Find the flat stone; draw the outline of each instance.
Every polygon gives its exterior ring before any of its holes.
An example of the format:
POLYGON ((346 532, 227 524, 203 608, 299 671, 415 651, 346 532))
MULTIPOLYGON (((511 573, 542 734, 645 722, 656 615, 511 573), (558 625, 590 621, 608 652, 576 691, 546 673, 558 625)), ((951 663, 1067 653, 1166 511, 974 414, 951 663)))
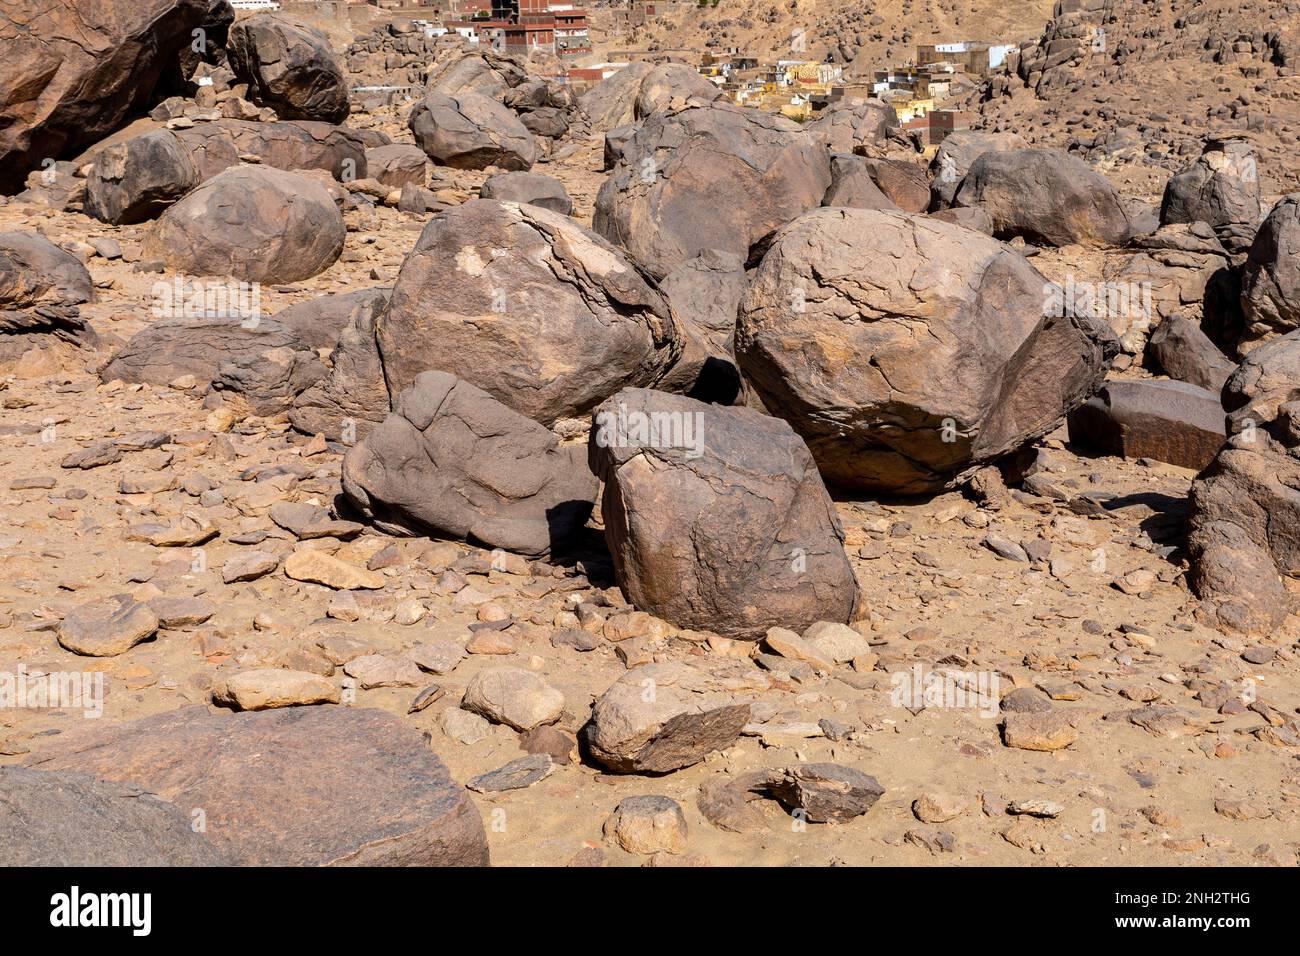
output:
POLYGON ((159 619, 149 606, 135 601, 125 594, 112 598, 80 606, 68 614, 59 624, 57 634, 58 643, 68 650, 86 656, 106 657, 119 655, 155 634, 159 626, 159 619))
POLYGON ((377 654, 369 654, 349 660, 344 666, 344 672, 357 680, 362 689, 370 689, 378 687, 412 687, 421 686, 425 680, 414 662, 406 658, 377 654))
POLYGON ((255 580, 275 571, 281 562, 278 556, 264 551, 247 551, 236 555, 223 565, 221 573, 223 583, 229 584, 239 582, 255 580))
POLYGON ((491 793, 528 788, 545 779, 553 773, 555 768, 550 756, 544 754, 531 754, 514 760, 495 770, 475 778, 467 783, 468 788, 477 792, 491 793))
POLYGON ((1050 711, 1039 713, 1009 713, 1003 718, 1002 735, 1005 746, 1013 748, 1036 751, 1054 751, 1070 746, 1078 739, 1078 730, 1071 724, 1069 715, 1059 711, 1050 711))
POLYGON ((312 673, 274 668, 256 668, 229 675, 214 682, 212 692, 214 701, 245 711, 340 702, 340 691, 330 679, 312 673))
POLYGON ((346 707, 298 707, 247 713, 210 713, 206 707, 187 707, 120 724, 60 735, 28 760, 34 769, 86 772, 111 780, 129 782, 169 800, 190 820, 201 810, 208 839, 234 864, 243 866, 404 865, 411 866, 488 865, 489 854, 481 817, 418 731, 380 710, 346 707))
POLYGON ((293 552, 284 562, 284 572, 290 579, 320 584, 339 590, 364 589, 381 589, 384 585, 384 579, 382 575, 348 563, 320 551, 306 549, 293 552))
POLYGON ((465 646, 451 639, 431 641, 417 645, 406 652, 406 656, 423 670, 439 675, 450 674, 466 656, 465 646))
POLYGON ((477 713, 497 723, 506 724, 520 731, 526 731, 543 724, 553 723, 559 719, 563 711, 565 699, 562 693, 549 685, 539 676, 529 671, 513 667, 494 667, 483 670, 472 679, 466 689, 462 705, 464 709, 477 713))
POLYGON ((208 601, 201 598, 180 596, 162 596, 151 600, 147 603, 157 617, 161 628, 173 629, 198 625, 204 623, 212 617, 216 608, 208 601))
POLYGON ((947 822, 963 814, 968 809, 968 803, 965 799, 946 793, 934 791, 929 791, 922 794, 913 801, 912 808, 913 815, 921 822, 931 824, 947 822))

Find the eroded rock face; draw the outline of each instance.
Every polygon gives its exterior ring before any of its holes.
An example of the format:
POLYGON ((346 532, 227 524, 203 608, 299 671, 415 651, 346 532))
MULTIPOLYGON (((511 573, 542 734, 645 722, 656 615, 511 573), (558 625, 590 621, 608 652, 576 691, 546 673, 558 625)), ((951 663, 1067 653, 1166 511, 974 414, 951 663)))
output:
POLYGON ((360 132, 346 127, 308 120, 266 123, 232 119, 224 119, 175 132, 177 139, 186 150, 199 173, 200 183, 207 180, 228 168, 239 165, 243 155, 257 156, 261 165, 291 171, 324 170, 337 180, 366 178, 369 174, 365 139, 360 132))
POLYGON ((84 207, 87 214, 99 220, 117 225, 140 222, 154 218, 198 184, 199 175, 187 151, 169 130, 157 130, 105 148, 98 154, 91 174, 87 177, 84 207))
POLYGON ((767 407, 802 434, 828 483, 861 490, 919 494, 942 487, 1053 429, 1096 389, 1116 349, 1113 333, 1099 320, 1052 310, 1046 280, 1021 256, 1000 243, 954 225, 898 212, 825 208, 805 215, 780 232, 754 275, 739 312, 736 343, 737 362, 767 407))
POLYGON ((0 866, 22 866, 131 867, 142 866, 222 866, 227 862, 206 837, 192 831, 190 818, 179 808, 132 785, 101 780, 89 774, 35 771, 14 766, 0 767, 0 853, 0 866))
POLYGON ((249 362, 262 352, 279 348, 300 349, 301 345, 296 333, 272 320, 263 320, 254 324, 236 317, 221 316, 208 318, 164 318, 150 323, 123 345, 101 371, 102 380, 165 385, 184 375, 193 375, 199 383, 208 383, 216 378, 221 367, 230 362, 249 362))
POLYGON ((210 180, 168 209, 152 228, 144 243, 144 256, 160 259, 172 269, 192 276, 228 276, 249 281, 280 283, 297 281, 316 275, 332 265, 342 251, 346 232, 342 217, 327 189, 312 178, 272 168, 244 166, 227 170, 210 180))
POLYGON ((319 30, 280 14, 261 13, 238 21, 229 30, 228 53, 231 67, 239 81, 248 83, 250 96, 258 104, 272 107, 283 119, 303 119, 339 123, 349 115, 348 84, 342 68, 332 51, 328 38, 319 30))
POLYGON ((703 76, 691 65, 679 63, 663 63, 655 65, 640 83, 634 102, 634 119, 641 119, 670 106, 673 100, 697 97, 706 102, 721 99, 725 96, 719 87, 703 76))
POLYGON ((737 311, 748 281, 741 259, 728 253, 709 251, 680 265, 661 281, 660 288, 667 298, 683 334, 684 346, 682 355, 658 386, 661 390, 681 393, 700 400, 727 405, 735 403, 743 387, 734 357, 734 339, 737 311))
POLYGON ((428 180, 427 157, 421 148, 408 144, 394 143, 366 150, 367 175, 390 188, 400 189, 408 183, 423 187, 428 180))
POLYGON ((1300 573, 1300 461, 1300 405, 1296 383, 1300 381, 1300 331, 1269 341, 1252 351, 1225 384, 1222 395, 1230 438, 1191 487, 1187 541, 1192 564, 1189 581, 1201 600, 1205 619, 1219 630, 1249 634, 1271 634, 1281 625, 1296 603, 1282 583, 1282 576, 1300 573))
POLYGON ((593 506, 598 484, 585 467, 581 445, 560 445, 552 431, 501 404, 485 392, 444 372, 425 372, 396 401, 393 412, 346 455, 342 477, 344 492, 365 513, 404 530, 431 531, 525 554, 544 554, 584 525, 593 506))
POLYGON ((475 93, 461 93, 454 96, 431 92, 413 107, 407 122, 418 144, 432 160, 443 165, 464 169, 483 169, 492 165, 508 170, 529 170, 537 159, 537 153, 533 135, 516 117, 513 112, 487 96, 475 93))
POLYGON ((193 809, 203 809, 209 840, 235 865, 487 865, 488 849, 479 813, 417 731, 377 709, 305 707, 232 714, 210 714, 206 707, 188 707, 77 735, 68 734, 30 760, 34 769, 83 772, 139 786, 173 803, 188 820, 193 809))
POLYGON ((71 151, 92 143, 115 131, 131 113, 145 107, 161 75, 191 41, 191 31, 200 25, 209 9, 205 0, 70 0, 64 3, 10 4, 0 25, 0 44, 5 52, 0 65, 0 192, 9 193, 20 189, 28 172, 71 151))
POLYGON ((386 313, 379 322, 378 343, 390 393, 394 398, 428 368, 451 372, 516 411, 543 424, 583 414, 623 386, 655 384, 681 353, 681 338, 662 295, 647 282, 620 251, 567 217, 530 205, 474 199, 431 220, 401 270, 386 313))
POLYGON ((843 533, 833 506, 805 444, 786 423, 746 408, 726 408, 651 390, 627 388, 596 410, 589 447, 591 469, 606 483, 602 505, 606 537, 620 587, 635 606, 679 626, 745 639, 759 639, 773 625, 802 630, 819 620, 852 620, 858 589, 843 546, 843 533))
POLYGON ((1119 246, 1128 238, 1131 231, 1127 211, 1114 186, 1080 159, 1053 149, 1023 149, 982 153, 972 164, 952 200, 956 206, 981 206, 993 219, 995 237, 1009 239, 1018 236, 1036 243, 1059 246, 1077 243, 1095 246, 1119 246))
POLYGON ((1241 303, 1246 322, 1243 340, 1243 349, 1278 335, 1285 335, 1300 326, 1300 236, 1300 193, 1286 196, 1274 206, 1260 227, 1251 248, 1244 270, 1241 303))
POLYGON ((790 120, 723 103, 689 104, 679 109, 661 111, 646 119, 627 144, 616 166, 598 193, 593 221, 595 231, 626 248, 638 265, 660 279, 680 264, 712 249, 748 259, 752 248, 779 227, 820 203, 831 181, 828 152, 790 120))
POLYGON ((79 306, 94 300, 94 288, 90 275, 79 259, 36 233, 13 231, 0 234, 0 363, 18 359, 28 348, 41 345, 53 339, 80 345, 90 345, 98 341, 93 330, 81 315, 79 306))
POLYGON ((897 205, 877 186, 865 157, 834 152, 831 156, 832 181, 822 201, 822 206, 833 206, 870 209, 898 209, 897 205))
POLYGON ((1176 315, 1165 319, 1150 336, 1146 354, 1155 361, 1156 366, 1172 378, 1209 390, 1217 396, 1237 366, 1223 354, 1196 324, 1176 315))

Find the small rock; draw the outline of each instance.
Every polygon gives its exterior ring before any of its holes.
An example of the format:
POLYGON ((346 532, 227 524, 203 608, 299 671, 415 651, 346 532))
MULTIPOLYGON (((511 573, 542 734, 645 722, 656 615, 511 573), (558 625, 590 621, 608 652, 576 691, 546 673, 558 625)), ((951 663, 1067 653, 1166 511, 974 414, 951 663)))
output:
POLYGON ((605 822, 603 829, 607 839, 612 839, 628 852, 646 855, 662 852, 677 854, 685 849, 687 834, 687 824, 680 805, 669 797, 658 795, 641 795, 624 798, 605 822))

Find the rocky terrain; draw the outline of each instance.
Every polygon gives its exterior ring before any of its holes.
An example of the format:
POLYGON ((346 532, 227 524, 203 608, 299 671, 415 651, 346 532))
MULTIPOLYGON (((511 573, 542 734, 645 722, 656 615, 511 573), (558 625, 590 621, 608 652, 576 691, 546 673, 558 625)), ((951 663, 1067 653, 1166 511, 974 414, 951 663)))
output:
MULTIPOLYGON (((434 42, 400 78, 413 98, 348 93, 349 55, 308 24, 186 0, 66 5, 104 44, 65 44, 58 29, 1 36, 0 162, 11 175, 0 209, 0 856, 3 864, 368 865, 1298 865, 1300 668, 1294 577, 1300 572, 1299 221, 1280 125, 1189 123, 1170 133, 1195 144, 1140 178, 996 111, 924 162, 882 103, 849 101, 806 125, 728 105, 681 66, 637 64, 579 96, 507 57, 434 42), (138 55, 136 84, 113 82, 99 48, 138 55)), ((1074 66, 995 80, 988 109, 1048 112, 1074 66)), ((974 4, 962 17, 1030 17, 1011 5, 974 4)))

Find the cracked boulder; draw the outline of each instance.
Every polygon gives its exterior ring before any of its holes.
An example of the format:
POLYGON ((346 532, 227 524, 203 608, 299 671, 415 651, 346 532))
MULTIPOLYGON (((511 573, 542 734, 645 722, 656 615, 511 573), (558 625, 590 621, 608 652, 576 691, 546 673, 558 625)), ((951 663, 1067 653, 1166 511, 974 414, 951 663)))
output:
POLYGON ((27 350, 57 339, 81 346, 94 344, 98 337, 80 314, 79 305, 94 301, 94 288, 90 275, 80 260, 37 233, 15 231, 0 233, 0 363, 15 360, 27 350))
POLYGON ((231 68, 239 81, 248 84, 250 99, 259 105, 272 107, 283 119, 318 120, 333 123, 342 122, 350 113, 348 81, 326 35, 315 28, 282 15, 262 13, 236 21, 229 31, 227 49, 231 68))
POLYGON ((719 102, 704 105, 692 100, 685 106, 652 114, 634 133, 596 197, 593 230, 627 249, 633 260, 656 278, 662 278, 678 266, 710 250, 728 253, 748 262, 752 249, 785 223, 820 204, 830 184, 829 155, 823 146, 804 134, 793 120, 719 102))
POLYGON ((740 368, 770 411, 786 419, 806 441, 828 483, 860 491, 914 494, 941 489, 1050 431, 1097 389, 1117 348, 1112 331, 1098 319, 1046 307, 1048 284, 1024 257, 999 242, 952 224, 899 212, 826 208, 805 215, 780 232, 759 266, 740 306, 735 349, 740 368))
POLYGON ((582 445, 562 445, 549 429, 504 406, 482 390, 445 372, 424 372, 396 400, 393 412, 345 455, 342 471, 343 491, 359 509, 385 527, 464 539, 532 556, 547 553, 585 524, 594 504, 598 484, 586 468, 582 445))
POLYGON ((837 514, 807 447, 785 422, 744 407, 728 408, 652 390, 630 389, 619 392, 595 412, 589 445, 590 465, 604 483, 602 509, 607 543, 620 587, 634 606, 678 626, 756 641, 775 625, 802 631, 819 620, 847 622, 853 618, 858 593, 837 514))
POLYGON ((226 276, 254 282, 289 283, 315 276, 333 264, 342 252, 346 232, 342 216, 324 185, 310 177, 268 167, 243 166, 227 170, 206 182, 170 208, 156 222, 145 239, 143 256, 161 260, 170 268, 190 276, 226 276))
POLYGON ((1272 209, 1260 227, 1252 245, 1243 272, 1241 303, 1246 322, 1243 348, 1300 328, 1300 192, 1283 197, 1272 209))
POLYGON ((429 93, 413 107, 408 118, 408 124, 417 143, 432 160, 442 165, 462 169, 484 169, 492 165, 508 170, 526 171, 532 167, 538 155, 533 135, 510 110, 491 98, 477 93, 462 93, 452 96, 439 93, 429 93))
POLYGON ((567 217, 530 205, 475 199, 431 219, 403 265, 387 309, 378 322, 378 344, 390 395, 394 398, 429 368, 449 372, 481 389, 510 408, 542 424, 584 414, 622 387, 655 385, 682 352, 681 338, 666 301, 619 250, 567 217))

